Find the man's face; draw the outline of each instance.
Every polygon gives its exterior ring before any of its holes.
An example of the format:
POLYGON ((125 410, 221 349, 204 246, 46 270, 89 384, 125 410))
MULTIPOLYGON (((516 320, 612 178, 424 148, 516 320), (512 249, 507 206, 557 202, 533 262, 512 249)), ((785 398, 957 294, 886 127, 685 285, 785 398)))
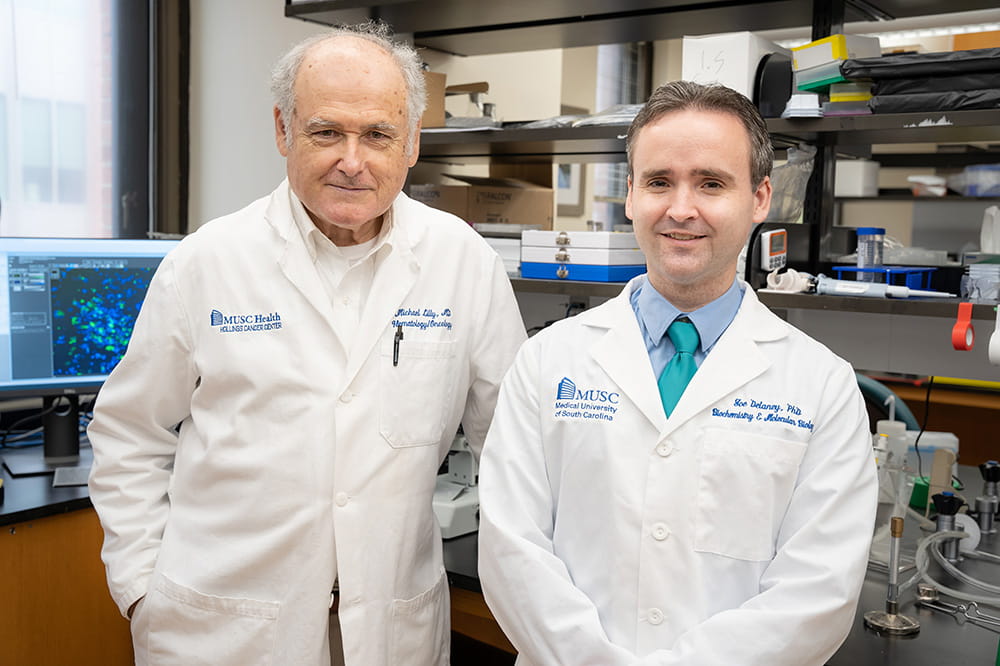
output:
POLYGON ((646 258, 649 280, 656 289, 677 307, 689 311, 702 306, 722 295, 732 284, 739 254, 753 224, 763 221, 769 209, 771 190, 769 178, 756 188, 751 185, 748 134, 740 121, 731 114, 712 111, 681 110, 669 112, 641 129, 634 144, 625 213, 632 220, 638 243, 646 258))
POLYGON ((295 110, 289 124, 290 144, 287 140, 282 115, 275 108, 276 140, 279 151, 284 156, 290 185, 319 229, 339 245, 357 244, 375 237, 381 226, 381 218, 401 190, 408 170, 416 161, 418 153, 417 137, 413 137, 412 151, 408 151, 410 140, 407 112, 407 90, 401 73, 391 57, 369 42, 351 36, 318 45, 308 52, 300 67, 295 83, 295 110))

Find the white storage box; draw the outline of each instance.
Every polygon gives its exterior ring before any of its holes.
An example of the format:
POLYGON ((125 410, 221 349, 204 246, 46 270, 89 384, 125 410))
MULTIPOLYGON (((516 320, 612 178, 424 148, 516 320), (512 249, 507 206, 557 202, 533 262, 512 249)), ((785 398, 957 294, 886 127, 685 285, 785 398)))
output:
POLYGON ((874 161, 858 159, 860 160, 837 160, 835 168, 835 197, 873 197, 878 195, 878 180, 880 164, 874 161))
POLYGON ((755 92, 755 82, 760 61, 765 56, 772 53, 780 53, 791 57, 791 51, 750 32, 734 32, 702 36, 684 36, 682 42, 682 79, 699 83, 718 83, 729 87, 743 94, 752 100, 755 92))
POLYGON ((548 247, 527 246, 521 245, 521 262, 528 262, 569 263, 603 265, 636 265, 645 263, 644 254, 638 249, 583 248, 577 247, 548 247))
POLYGON ((548 231, 526 230, 522 232, 521 247, 521 276, 527 278, 612 282, 625 281, 645 272, 645 260, 636 243, 634 233, 579 231, 548 231))
POLYGON ((589 231, 565 231, 523 230, 521 238, 522 246, 594 248, 639 249, 633 232, 589 231))

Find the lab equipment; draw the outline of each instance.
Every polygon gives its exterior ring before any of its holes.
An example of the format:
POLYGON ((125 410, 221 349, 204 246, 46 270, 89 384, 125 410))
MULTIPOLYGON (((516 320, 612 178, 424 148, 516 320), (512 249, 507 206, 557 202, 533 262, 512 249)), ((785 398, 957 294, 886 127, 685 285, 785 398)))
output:
POLYGON ((762 270, 770 271, 779 269, 785 266, 787 262, 787 232, 783 229, 778 229, 761 233, 760 258, 760 264, 762 270))
MULTIPOLYGON (((885 229, 878 227, 859 227, 857 231, 857 268, 881 267, 883 263, 883 258, 885 234, 885 229)), ((862 281, 875 282, 881 279, 877 274, 862 272, 859 276, 862 281)))
POLYGON ((900 554, 900 545, 903 533, 904 519, 895 515, 891 520, 891 535, 888 574, 888 585, 885 611, 870 611, 864 614, 865 625, 873 630, 880 631, 895 635, 910 635, 918 632, 920 628, 919 622, 914 618, 898 613, 898 607, 899 589, 898 578, 900 554))
POLYGON ((973 601, 966 604, 953 604, 941 601, 939 595, 938 590, 931 585, 919 584, 917 594, 917 604, 923 607, 952 615, 959 624, 963 624, 967 621, 978 626, 1000 633, 1000 618, 984 613, 979 610, 977 602, 973 601))
POLYGON ((626 281, 646 271, 645 260, 632 232, 596 231, 565 231, 523 230, 521 244, 521 277, 529 278, 608 282, 626 281))
POLYGON ((912 289, 904 286, 862 281, 836 280, 821 274, 815 278, 815 291, 819 294, 846 296, 884 298, 888 297, 899 298, 919 297, 938 298, 956 298, 955 294, 944 292, 912 289))
MULTIPOLYGON (((936 526, 937 533, 954 531, 960 529, 956 517, 964 502, 950 490, 932 495, 932 500, 937 511, 936 526)), ((960 561, 958 539, 945 540, 941 547, 941 553, 949 562, 954 563, 960 561)))
POLYGON ((833 279, 821 274, 815 277, 809 274, 790 269, 779 275, 775 270, 768 274, 767 279, 768 288, 760 291, 769 292, 800 293, 813 293, 846 296, 869 297, 881 298, 890 297, 900 298, 917 297, 953 298, 957 296, 951 293, 916 289, 906 286, 881 283, 833 279))
POLYGON ((447 473, 438 475, 433 498, 433 509, 441 530, 442 538, 447 539, 477 531, 479 526, 478 466, 464 434, 458 433, 452 442, 447 459, 447 473))
POLYGON ((981 533, 986 534, 996 533, 995 516, 1000 506, 1000 499, 997 494, 997 485, 1000 480, 1000 464, 996 461, 991 460, 979 465, 980 472, 984 480, 984 487, 981 495, 976 498, 975 505, 977 520, 981 533))

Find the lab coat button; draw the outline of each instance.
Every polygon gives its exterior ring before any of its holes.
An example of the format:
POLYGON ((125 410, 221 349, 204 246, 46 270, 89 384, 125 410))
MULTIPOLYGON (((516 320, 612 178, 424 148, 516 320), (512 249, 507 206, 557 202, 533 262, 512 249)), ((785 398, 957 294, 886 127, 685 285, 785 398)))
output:
POLYGON ((349 502, 349 498, 346 492, 338 492, 335 497, 335 501, 337 505, 343 507, 349 502))
POLYGON ((657 523, 652 526, 651 532, 654 539, 658 541, 662 541, 666 539, 669 535, 670 531, 667 526, 663 523, 657 523))
POLYGON ((661 610, 657 608, 651 608, 648 612, 647 616, 648 622, 652 625, 658 625, 662 623, 664 618, 663 614, 661 610))
POLYGON ((351 301, 350 297, 346 296, 342 299, 343 304, 346 306, 346 305, 350 305, 351 301))
POLYGON ((353 399, 355 395, 353 392, 347 391, 340 396, 340 401, 344 403, 350 403, 353 399))
POLYGON ((656 448, 656 452, 662 457, 667 457, 672 451, 672 447, 667 443, 666 442, 659 444, 656 448))

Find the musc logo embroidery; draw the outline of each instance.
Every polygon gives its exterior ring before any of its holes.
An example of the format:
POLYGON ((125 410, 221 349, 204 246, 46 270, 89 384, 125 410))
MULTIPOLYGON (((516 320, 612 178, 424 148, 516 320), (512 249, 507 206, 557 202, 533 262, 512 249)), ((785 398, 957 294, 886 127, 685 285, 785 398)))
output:
POLYGON ((238 333, 268 331, 282 329, 282 323, 280 314, 276 312, 249 314, 225 315, 217 309, 212 309, 210 313, 210 323, 212 327, 219 327, 218 330, 223 333, 238 333))
POLYGON ((562 377, 557 386, 557 393, 554 408, 554 417, 558 419, 582 419, 590 421, 613 421, 620 401, 620 392, 595 388, 581 389, 577 387, 576 383, 567 377, 562 377))

